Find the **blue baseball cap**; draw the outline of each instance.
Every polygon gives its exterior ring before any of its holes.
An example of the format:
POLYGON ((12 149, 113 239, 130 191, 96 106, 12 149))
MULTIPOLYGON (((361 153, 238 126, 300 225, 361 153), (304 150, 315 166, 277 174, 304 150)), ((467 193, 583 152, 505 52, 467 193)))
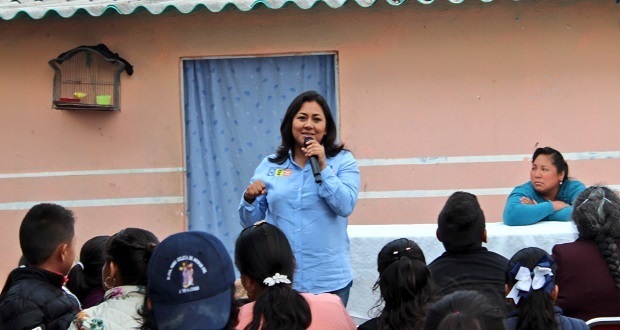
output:
POLYGON ((220 240, 214 236, 204 232, 192 231, 171 235, 160 243, 155 250, 148 264, 148 279, 147 292, 152 305, 155 321, 159 329, 224 329, 228 324, 233 296, 235 278, 232 261, 226 249, 220 240))

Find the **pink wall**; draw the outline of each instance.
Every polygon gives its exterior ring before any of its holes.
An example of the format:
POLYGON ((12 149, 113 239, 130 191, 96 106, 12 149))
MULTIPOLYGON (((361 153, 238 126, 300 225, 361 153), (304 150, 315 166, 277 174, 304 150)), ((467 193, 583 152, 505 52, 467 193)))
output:
POLYGON ((536 144, 552 146, 578 158, 591 151, 614 152, 609 160, 570 160, 571 174, 586 183, 620 184, 620 175, 613 170, 620 165, 615 134, 620 93, 615 90, 620 69, 620 9, 611 1, 498 1, 488 4, 470 0, 459 6, 442 1, 424 6, 412 0, 397 8, 380 1, 366 10, 353 4, 334 10, 322 4, 311 10, 300 10, 293 5, 281 10, 259 9, 245 13, 232 8, 221 13, 200 12, 187 15, 172 12, 157 16, 146 13, 124 16, 22 19, 0 22, 0 99, 2 103, 0 181, 0 248, 2 252, 0 279, 16 264, 20 254, 17 231, 30 202, 63 201, 76 205, 78 244, 97 234, 111 234, 128 225, 150 229, 161 238, 186 228, 184 210, 183 142, 180 73, 180 58, 328 51, 338 52, 341 138, 360 160, 363 192, 351 220, 352 224, 401 223, 433 223, 446 198, 454 190, 480 191, 480 199, 489 221, 500 221, 507 189, 528 180, 528 159, 502 161, 502 155, 530 155, 536 144), (53 71, 46 62, 74 46, 104 43, 136 66, 134 76, 122 75, 122 111, 116 113, 51 111, 53 71), (472 156, 470 162, 418 164, 425 157, 453 157, 472 156), (155 172, 115 174, 109 171, 130 169, 155 172), (388 166, 367 165, 384 158, 388 166), (49 172, 67 172, 72 175, 53 176, 49 172))

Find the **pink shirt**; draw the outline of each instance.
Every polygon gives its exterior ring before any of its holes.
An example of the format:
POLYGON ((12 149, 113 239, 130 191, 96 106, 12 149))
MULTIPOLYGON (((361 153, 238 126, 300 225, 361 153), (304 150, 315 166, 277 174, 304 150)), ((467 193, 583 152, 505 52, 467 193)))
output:
MULTIPOLYGON (((325 293, 316 295, 309 293, 300 293, 308 303, 312 314, 312 321, 308 329, 324 330, 335 329, 333 330, 348 329, 356 329, 355 324, 342 303, 339 297, 333 294, 325 293)), ((239 311, 239 322, 236 329, 243 329, 251 322, 253 315, 254 301, 241 307, 239 311)))

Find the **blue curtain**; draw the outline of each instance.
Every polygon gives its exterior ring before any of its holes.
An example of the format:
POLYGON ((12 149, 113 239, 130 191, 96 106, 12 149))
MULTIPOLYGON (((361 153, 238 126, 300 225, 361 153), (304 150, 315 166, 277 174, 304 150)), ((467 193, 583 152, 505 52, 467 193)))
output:
POLYGON ((288 105, 299 94, 308 90, 315 90, 325 97, 337 119, 335 80, 335 66, 334 55, 300 56, 220 59, 183 60, 187 193, 187 207, 189 230, 198 230, 212 233, 222 240, 232 256, 235 241, 241 229, 237 209, 242 193, 247 186, 255 168, 265 156, 274 153, 280 142, 279 126, 288 105))

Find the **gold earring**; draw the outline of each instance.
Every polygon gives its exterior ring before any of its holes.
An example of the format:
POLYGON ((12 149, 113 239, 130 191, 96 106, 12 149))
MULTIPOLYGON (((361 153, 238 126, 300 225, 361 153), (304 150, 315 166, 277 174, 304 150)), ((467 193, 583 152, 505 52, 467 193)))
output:
POLYGON ((109 289, 114 288, 116 283, 115 279, 110 277, 106 277, 103 284, 104 284, 105 289, 109 289), (108 283, 109 280, 112 280, 112 284, 111 285, 109 284, 108 283))

